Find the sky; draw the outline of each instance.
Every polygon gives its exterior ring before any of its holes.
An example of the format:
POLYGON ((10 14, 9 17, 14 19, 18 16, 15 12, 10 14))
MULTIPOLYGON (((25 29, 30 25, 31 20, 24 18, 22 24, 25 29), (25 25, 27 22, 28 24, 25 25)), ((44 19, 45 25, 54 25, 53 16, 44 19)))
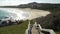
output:
POLYGON ((60 3, 60 0, 0 0, 0 6, 12 6, 16 5, 29 3, 32 2, 44 3, 60 3))

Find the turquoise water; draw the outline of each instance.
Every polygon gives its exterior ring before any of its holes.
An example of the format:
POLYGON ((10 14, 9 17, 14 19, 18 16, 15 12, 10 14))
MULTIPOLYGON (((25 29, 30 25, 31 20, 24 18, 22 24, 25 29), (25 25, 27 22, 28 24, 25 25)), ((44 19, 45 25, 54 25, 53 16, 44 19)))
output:
POLYGON ((16 14, 8 12, 9 11, 0 10, 0 20, 3 19, 5 19, 11 17, 11 16, 14 17, 16 16, 16 14))
POLYGON ((27 19, 27 16, 28 18, 30 13, 22 10, 21 8, 21 10, 13 8, 0 8, 0 21, 2 19, 6 19, 6 17, 8 17, 12 20, 23 20, 27 19))

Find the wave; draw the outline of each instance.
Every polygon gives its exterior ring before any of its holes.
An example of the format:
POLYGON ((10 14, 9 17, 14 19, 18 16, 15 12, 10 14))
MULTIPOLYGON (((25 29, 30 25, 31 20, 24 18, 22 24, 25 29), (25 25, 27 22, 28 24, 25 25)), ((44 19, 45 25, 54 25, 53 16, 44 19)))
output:
POLYGON ((25 12, 20 10, 15 9, 11 9, 7 8, 9 9, 5 8, 0 8, 0 19, 5 20, 8 18, 8 19, 13 20, 23 20, 27 17, 29 16, 29 12, 25 12))

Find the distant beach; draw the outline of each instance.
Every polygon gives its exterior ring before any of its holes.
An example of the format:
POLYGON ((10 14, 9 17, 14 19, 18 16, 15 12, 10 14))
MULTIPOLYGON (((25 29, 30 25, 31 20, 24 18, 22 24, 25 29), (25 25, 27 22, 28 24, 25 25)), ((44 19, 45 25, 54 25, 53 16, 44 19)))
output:
POLYGON ((21 9, 17 8, 0 8, 1 11, 0 12, 3 12, 1 13, 0 14, 0 18, 3 16, 8 15, 8 16, 13 18, 15 20, 21 20, 32 19, 37 17, 46 16, 48 14, 50 14, 50 12, 42 10, 33 9, 27 8, 24 9, 20 8, 21 9), (4 13, 4 14, 3 15, 3 13, 4 13), (1 17, 1 15, 2 15, 2 16, 1 17))

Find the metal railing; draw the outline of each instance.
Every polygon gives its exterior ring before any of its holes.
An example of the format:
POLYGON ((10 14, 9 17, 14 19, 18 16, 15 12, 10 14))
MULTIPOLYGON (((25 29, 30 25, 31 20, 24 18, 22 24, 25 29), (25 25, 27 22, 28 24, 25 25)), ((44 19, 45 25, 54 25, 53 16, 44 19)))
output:
MULTIPOLYGON (((44 29, 39 25, 41 24, 38 24, 39 28, 39 31, 42 32, 42 31, 46 33, 52 34, 56 34, 55 33, 52 29, 44 29)), ((41 34, 41 33, 40 32, 40 34, 41 34)))
POLYGON ((31 30, 32 30, 33 25, 32 24, 31 25, 29 21, 28 27, 25 32, 25 34, 32 34, 31 30))

